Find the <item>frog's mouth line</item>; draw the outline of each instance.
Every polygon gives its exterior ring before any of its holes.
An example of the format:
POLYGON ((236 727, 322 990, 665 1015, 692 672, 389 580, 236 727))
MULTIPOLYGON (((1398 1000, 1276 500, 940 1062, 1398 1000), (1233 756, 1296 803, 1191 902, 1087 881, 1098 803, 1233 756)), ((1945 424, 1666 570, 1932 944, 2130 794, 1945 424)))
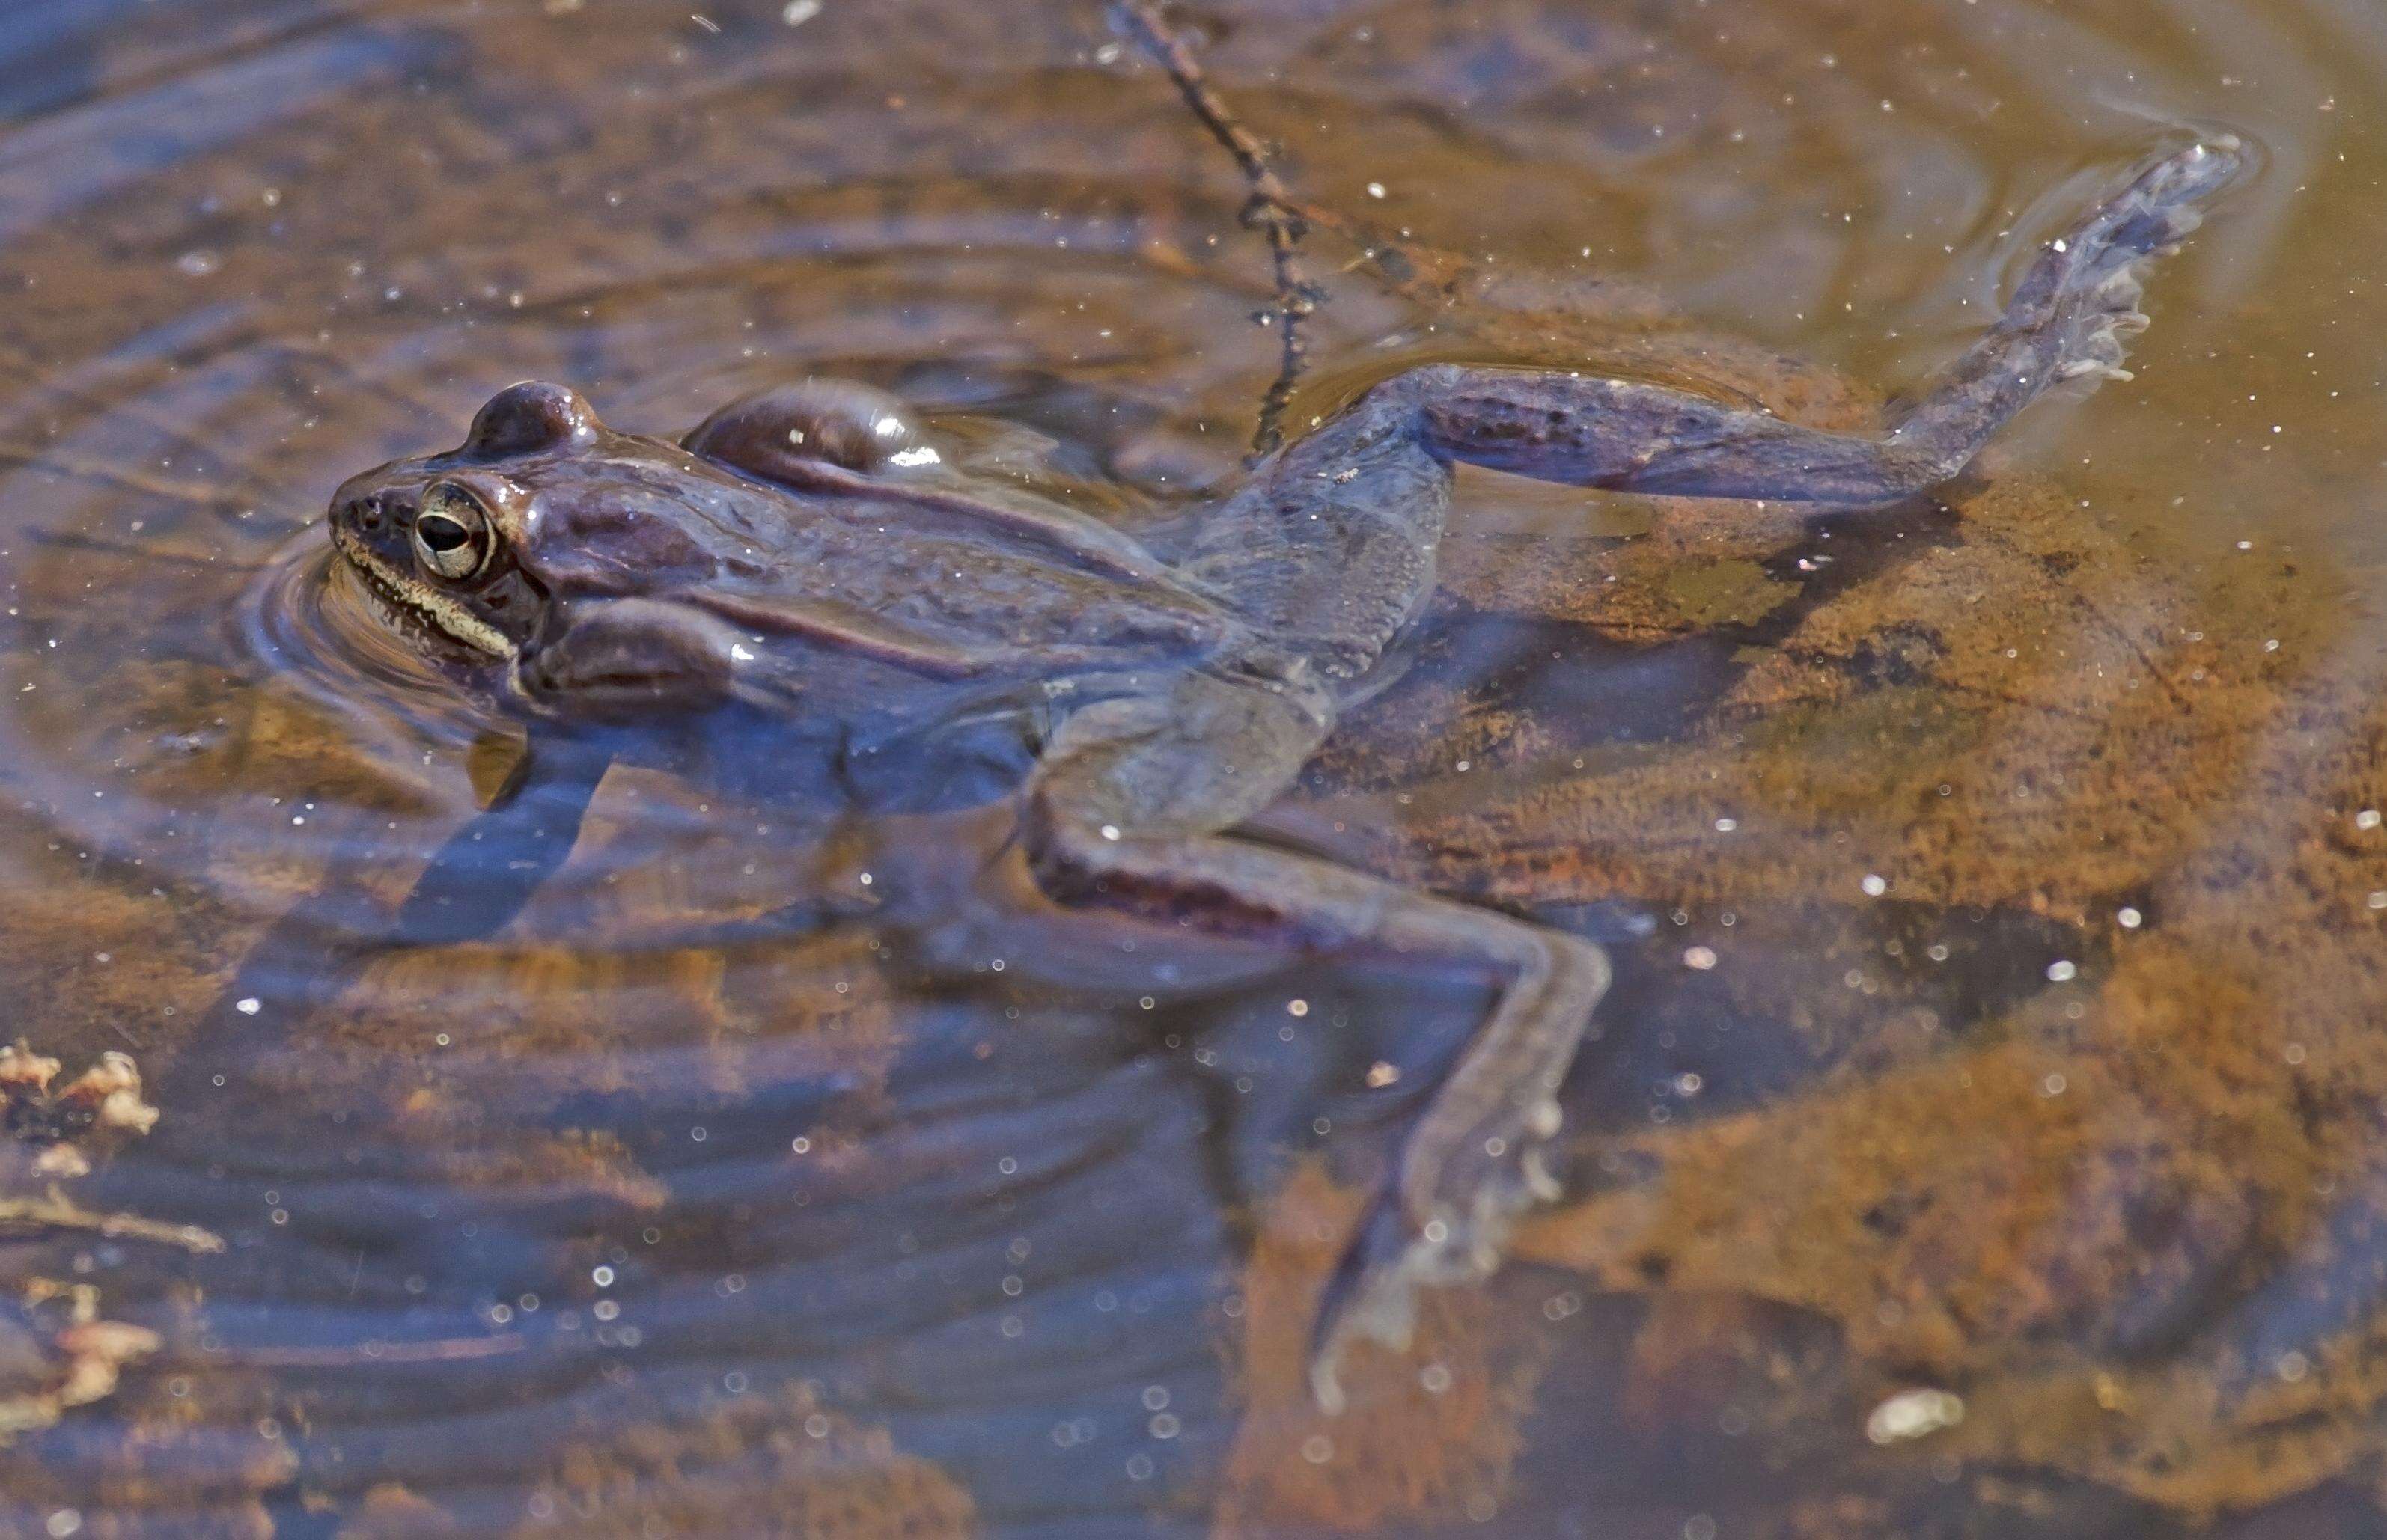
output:
POLYGON ((398 618, 499 659, 512 659, 516 650, 508 637, 458 604, 396 573, 386 562, 337 524, 332 526, 334 549, 362 580, 369 595, 394 610, 398 618))

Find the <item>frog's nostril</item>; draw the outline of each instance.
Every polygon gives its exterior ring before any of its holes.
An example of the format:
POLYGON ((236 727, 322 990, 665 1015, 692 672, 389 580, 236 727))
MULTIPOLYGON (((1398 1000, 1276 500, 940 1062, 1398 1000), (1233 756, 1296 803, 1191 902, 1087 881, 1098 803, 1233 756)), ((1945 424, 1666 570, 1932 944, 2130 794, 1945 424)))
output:
POLYGON ((380 528, 384 515, 382 500, 378 496, 369 496, 359 500, 354 506, 354 516, 360 526, 369 530, 380 528))

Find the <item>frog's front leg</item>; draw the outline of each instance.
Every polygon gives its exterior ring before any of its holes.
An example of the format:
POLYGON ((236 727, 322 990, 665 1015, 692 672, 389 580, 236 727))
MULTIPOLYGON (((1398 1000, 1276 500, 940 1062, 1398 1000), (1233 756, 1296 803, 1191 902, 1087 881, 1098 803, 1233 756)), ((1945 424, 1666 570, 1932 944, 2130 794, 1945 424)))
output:
POLYGON ((512 921, 568 859, 598 785, 611 765, 612 753, 602 743, 552 732, 534 731, 522 757, 486 809, 453 834, 422 872, 381 944, 391 948, 451 944, 486 939, 512 921))
POLYGON ((657 600, 625 598, 587 601, 559 609, 544 632, 517 656, 510 681, 516 695, 540 709, 593 716, 636 716, 702 710, 731 695, 741 649, 737 632, 725 623, 692 607, 657 600))
POLYGON ((2237 140, 2224 139, 2156 159, 2040 254, 1997 324, 1877 435, 1829 433, 1652 384, 1541 372, 1433 366, 1396 377, 1370 395, 1372 405, 1408 412, 1418 441, 1433 456, 1574 485, 1650 493, 1862 506, 1893 502, 1957 475, 2003 423, 2050 388, 2069 380, 2121 373, 2122 337, 2146 323, 2137 309, 2143 264, 2169 251, 2200 222, 2202 206, 2235 178, 2246 157, 2237 140))
POLYGON ((1415 1289, 1479 1278, 1496 1268, 1510 1222, 1534 1200, 1556 1195, 1538 1154, 1559 1129, 1556 1092, 1611 976, 1605 953, 1583 940, 1317 860, 1237 839, 1228 833, 1287 788, 1331 724, 1330 708, 1301 686, 1193 675, 1164 696, 1107 701, 1072 715, 1047 747, 1029 788, 1023 834, 1031 868, 1042 890, 1061 903, 1097 903, 1242 939, 1275 939, 1295 953, 1396 959, 1466 969, 1497 979, 1501 995, 1400 1145, 1396 1172, 1331 1292, 1319 1321, 1312 1382, 1322 1405, 1339 1405, 1334 1365, 1347 1342, 1365 1336, 1404 1348, 1411 1332, 1415 1289))

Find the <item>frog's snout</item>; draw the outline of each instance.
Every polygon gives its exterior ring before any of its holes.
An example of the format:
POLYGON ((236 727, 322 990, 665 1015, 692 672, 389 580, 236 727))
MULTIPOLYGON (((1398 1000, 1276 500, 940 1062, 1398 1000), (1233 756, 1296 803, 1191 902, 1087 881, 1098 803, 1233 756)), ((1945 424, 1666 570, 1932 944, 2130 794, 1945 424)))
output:
POLYGON ((378 472, 354 477, 335 490, 329 503, 328 517, 333 528, 355 534, 375 534, 391 527, 402 526, 415 511, 408 495, 378 472))
POLYGON ((352 563, 372 567, 385 583, 412 575, 414 564, 409 547, 411 526, 420 511, 418 494, 378 475, 372 473, 353 479, 336 491, 330 502, 326 519, 331 544, 352 563))

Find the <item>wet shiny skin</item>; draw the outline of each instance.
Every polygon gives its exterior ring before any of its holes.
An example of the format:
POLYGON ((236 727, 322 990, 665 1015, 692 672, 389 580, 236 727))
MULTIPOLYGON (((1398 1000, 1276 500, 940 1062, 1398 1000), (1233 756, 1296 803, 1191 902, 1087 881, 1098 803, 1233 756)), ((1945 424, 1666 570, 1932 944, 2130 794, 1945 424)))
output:
POLYGON ((1332 1406, 1336 1357, 1352 1336, 1407 1344, 1418 1289, 1489 1272, 1517 1213, 1557 1193, 1540 1153, 1560 1126, 1557 1091, 1610 978, 1602 950, 1583 939, 1235 838, 1231 831, 1284 790, 1430 592, 1456 462, 1578 486, 1843 506, 1889 503, 1957 474, 2003 423, 2054 384, 2117 372, 2145 259, 2171 249, 2242 162, 2234 141, 2154 159, 2040 255, 1998 324, 1876 436, 1827 434, 1655 385, 1440 364, 1385 380, 1211 504, 1167 559, 1112 526, 1051 501, 955 475, 902 403, 862 385, 813 380, 727 405, 676 444, 613 433, 568 388, 518 385, 491 399, 457 451, 394 463, 347 483, 333 502, 333 541, 400 632, 448 656, 468 681, 535 721, 663 723, 733 704, 836 726, 850 744, 871 744, 962 712, 1015 715, 1036 747, 1017 820, 1029 865, 1044 893, 1320 952, 1404 954, 1491 976, 1502 991, 1403 1140, 1396 1172, 1348 1251, 1320 1322, 1314 1388, 1332 1406))

